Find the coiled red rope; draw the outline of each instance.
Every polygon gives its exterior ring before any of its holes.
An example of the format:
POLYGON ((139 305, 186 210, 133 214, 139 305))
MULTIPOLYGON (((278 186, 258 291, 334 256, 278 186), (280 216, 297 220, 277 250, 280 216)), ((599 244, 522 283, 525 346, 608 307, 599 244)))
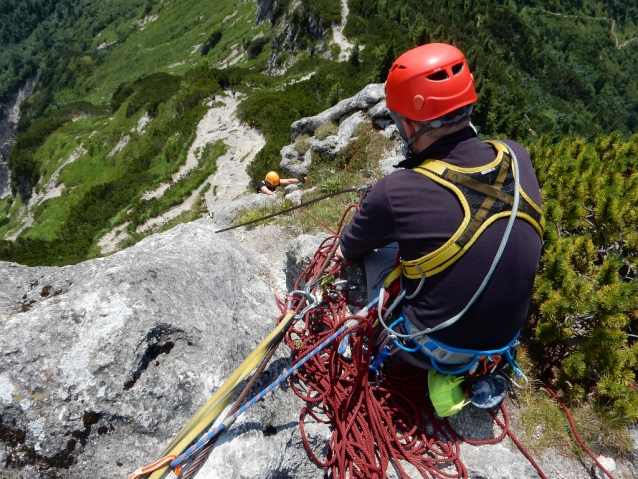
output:
MULTIPOLYGON (((329 471, 329 478, 385 478, 389 464, 393 464, 401 477, 410 477, 404 467, 409 462, 425 477, 448 478, 468 478, 467 470, 460 459, 460 450, 455 431, 446 420, 437 417, 427 395, 427 371, 401 363, 400 367, 388 368, 380 385, 371 384, 374 379, 369 373, 369 365, 375 350, 371 343, 375 335, 372 325, 375 310, 365 318, 349 313, 348 306, 362 306, 349 304, 345 294, 327 289, 321 305, 310 312, 289 331, 285 339, 293 351, 293 361, 304 356, 345 322, 353 319, 360 322, 348 337, 349 353, 339 354, 338 344, 331 345, 305 365, 291 380, 292 390, 309 404, 300 412, 300 428, 304 444, 313 462, 329 471), (330 424, 332 431, 327 454, 323 457, 310 446, 305 425, 308 416, 319 422, 330 424)), ((294 289, 299 289, 300 282, 314 276, 315 269, 324 262, 327 252, 333 249, 337 236, 325 239, 313 261, 300 277, 294 289)), ((326 275, 343 278, 341 262, 334 261, 326 269, 326 275)))
MULTIPOLYGON (((295 290, 315 276, 318 270, 325 267, 324 278, 332 278, 320 287, 321 301, 317 308, 310 311, 288 331, 284 339, 293 352, 293 363, 306 355, 347 321, 359 321, 346 338, 349 351, 339 353, 339 343, 330 344, 289 379, 292 390, 308 404, 300 411, 300 429, 304 445, 312 461, 326 470, 326 477, 341 478, 384 479, 390 463, 402 479, 411 477, 405 468, 408 463, 423 477, 446 479, 469 478, 468 470, 460 459, 460 440, 473 445, 494 444, 509 436, 543 479, 547 479, 538 465, 509 428, 509 418, 503 403, 500 408, 503 420, 493 411, 489 412, 503 431, 497 437, 481 440, 466 438, 457 433, 448 421, 437 416, 428 395, 427 372, 394 358, 387 360, 382 381, 378 385, 368 370, 375 351, 375 341, 378 331, 373 326, 377 313, 376 306, 364 317, 351 313, 349 309, 363 306, 349 302, 347 294, 329 286, 335 279, 345 279, 343 271, 346 265, 330 256, 334 249, 345 218, 353 204, 344 214, 335 234, 325 239, 318 249, 313 260, 297 279, 295 290), (323 453, 313 450, 305 427, 308 416, 318 422, 330 425, 332 433, 323 453)), ((554 393, 547 388, 565 410, 577 440, 602 470, 613 479, 580 440, 567 410, 554 393)), ((316 294, 316 285, 311 285, 316 294)))

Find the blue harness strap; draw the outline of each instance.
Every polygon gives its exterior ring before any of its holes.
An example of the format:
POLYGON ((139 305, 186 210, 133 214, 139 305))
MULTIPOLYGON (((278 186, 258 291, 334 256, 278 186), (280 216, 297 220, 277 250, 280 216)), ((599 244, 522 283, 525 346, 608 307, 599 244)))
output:
MULTIPOLYGON (((425 335, 417 339, 415 338, 410 339, 412 346, 408 346, 399 341, 399 338, 393 338, 395 346, 402 350, 410 353, 421 352, 427 358, 434 369, 442 373, 455 375, 464 374, 474 374, 483 358, 489 363, 498 364, 500 357, 504 357, 518 378, 523 374, 514 357, 515 351, 519 344, 518 340, 519 332, 508 344, 501 348, 490 350, 478 350, 458 348, 447 345, 429 336, 425 335)), ((391 330, 400 325, 407 331, 417 328, 403 315, 390 325, 391 330)))

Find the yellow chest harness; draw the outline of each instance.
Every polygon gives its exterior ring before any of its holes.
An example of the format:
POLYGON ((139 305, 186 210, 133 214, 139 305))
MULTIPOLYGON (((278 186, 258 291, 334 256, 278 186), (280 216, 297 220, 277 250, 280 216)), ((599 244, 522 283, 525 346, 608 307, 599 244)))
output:
MULTIPOLYGON (((464 220, 458 229, 446 243, 436 250, 420 258, 413 260, 401 260, 401 266, 394 270, 384 283, 388 285, 402 273, 409 279, 419 279, 437 274, 456 262, 469 249, 488 226, 498 219, 511 216, 515 183, 512 165, 512 158, 507 146, 500 142, 490 141, 498 153, 495 160, 486 165, 475 168, 461 168, 439 160, 427 160, 413 170, 424 175, 455 193, 461 203, 464 213, 464 220)), ((516 216, 530 223, 536 230, 542 239, 544 229, 544 219, 540 207, 534 203, 520 186, 520 202, 516 216)))

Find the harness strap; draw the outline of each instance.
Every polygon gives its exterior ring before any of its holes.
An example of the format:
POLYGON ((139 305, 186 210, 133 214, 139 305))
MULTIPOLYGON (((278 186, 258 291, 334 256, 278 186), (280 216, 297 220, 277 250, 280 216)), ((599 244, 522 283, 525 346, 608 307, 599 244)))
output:
MULTIPOLYGON (((508 216, 514 204, 514 197, 506 191, 513 187, 523 197, 515 216, 528 221, 534 227, 542 238, 544 227, 544 220, 541 209, 527 196, 519 185, 513 184, 512 156, 508 147, 500 142, 491 142, 497 152, 495 160, 488 164, 477 168, 459 168, 439 160, 427 160, 415 170, 456 194, 464 211, 464 220, 458 229, 446 243, 435 251, 415 260, 402 260, 402 272, 408 279, 418 279, 432 276, 442 271, 459 259, 471 246, 488 226, 497 220, 508 216), (498 168, 498 172, 492 185, 468 176, 480 174, 479 179, 498 168), (481 202, 480 206, 471 208, 469 198, 481 202), (469 196, 468 189, 475 193, 469 196), (483 196, 482 200, 476 194, 483 196)), ((398 277, 399 272, 393 272, 392 279, 398 277)))
MULTIPOLYGON (((452 170, 446 171, 446 178, 455 183, 465 186, 481 193, 492 197, 509 205, 513 205, 513 197, 510 195, 492 186, 485 184, 452 170)), ((541 211, 527 196, 522 190, 522 196, 527 200, 519 204, 519 211, 528 215, 538 222, 542 229, 544 229, 544 218, 541 211)))
MULTIPOLYGON (((520 377, 521 370, 516 362, 512 353, 519 345, 518 338, 520 331, 508 344, 501 348, 490 350, 479 350, 451 347, 427 335, 411 339, 414 346, 408 347, 394 338, 395 346, 407 352, 421 352, 428 358, 433 368, 442 373, 449 374, 466 374, 477 376, 493 371, 504 358, 512 368, 516 375, 520 377)), ((407 317, 402 316, 389 327, 394 328, 400 325, 410 334, 420 331, 407 317)))
MULTIPOLYGON (((465 246, 477 231, 482 223, 486 220, 488 214, 497 198, 489 191, 487 195, 479 209, 472 219, 470 223, 461 235, 455 242, 461 247, 465 246)), ((502 186, 510 166, 510 160, 508 156, 504 156, 498 176, 492 189, 499 191, 502 186)), ((447 169, 445 176, 446 179, 458 178, 465 175, 447 169)), ((471 180, 473 181, 480 184, 477 180, 471 180)))

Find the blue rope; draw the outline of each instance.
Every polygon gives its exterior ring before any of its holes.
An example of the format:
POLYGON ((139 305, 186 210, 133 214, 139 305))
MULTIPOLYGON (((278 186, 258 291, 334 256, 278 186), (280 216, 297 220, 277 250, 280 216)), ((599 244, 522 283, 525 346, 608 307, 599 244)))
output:
MULTIPOLYGON (((277 379, 261 392, 242 407, 229 418, 232 418, 231 424, 250 407, 262 399, 267 393, 271 391, 293 374, 314 356, 345 331, 351 327, 344 325, 338 330, 316 347, 289 370, 285 373, 280 375, 277 379)), ((225 430, 226 426, 223 423, 217 426, 204 436, 194 445, 170 464, 171 468, 175 468, 191 457, 195 453, 206 445, 225 430)))

